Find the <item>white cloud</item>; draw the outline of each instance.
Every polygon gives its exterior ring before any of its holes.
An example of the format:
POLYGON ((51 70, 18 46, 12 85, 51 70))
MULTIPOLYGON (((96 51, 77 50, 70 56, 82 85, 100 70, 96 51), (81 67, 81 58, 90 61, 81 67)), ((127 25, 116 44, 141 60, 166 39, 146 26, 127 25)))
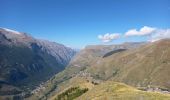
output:
MULTIPOLYGON (((166 29, 155 28, 146 26, 145 26, 140 29, 139 30, 135 29, 131 29, 124 33, 124 35, 126 38, 132 36, 144 36, 147 38, 145 39, 149 39, 147 41, 153 42, 157 41, 161 39, 169 38, 170 40, 170 28, 166 29)), ((122 38, 126 39, 118 33, 111 34, 107 33, 103 35, 98 35, 98 38, 104 42, 109 42, 115 39, 122 38)))
POLYGON ((115 39, 116 39, 120 38, 120 34, 119 33, 115 33, 111 34, 107 33, 104 35, 98 35, 98 37, 101 41, 102 39, 102 42, 109 42, 115 39))
POLYGON ((146 26, 142 27, 138 32, 137 29, 132 29, 128 30, 125 34, 125 36, 144 36, 152 34, 156 29, 156 28, 146 26))
POLYGON ((147 36, 149 40, 147 41, 153 42, 157 41, 161 39, 170 38, 170 29, 162 29, 156 28, 145 26, 143 27, 138 31, 136 29, 132 29, 126 32, 125 35, 126 36, 147 36))
POLYGON ((161 39, 170 38, 170 29, 157 29, 156 32, 151 35, 149 39, 150 42, 154 42, 160 40, 161 39))

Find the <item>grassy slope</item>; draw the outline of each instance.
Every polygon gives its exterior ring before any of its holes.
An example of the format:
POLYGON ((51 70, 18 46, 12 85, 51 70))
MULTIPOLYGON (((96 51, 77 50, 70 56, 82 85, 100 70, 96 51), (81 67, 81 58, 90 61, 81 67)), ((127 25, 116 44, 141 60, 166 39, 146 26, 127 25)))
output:
POLYGON ((94 85, 95 84, 91 84, 93 83, 87 81, 85 78, 81 77, 73 77, 75 78, 71 78, 71 79, 64 82, 59 85, 58 86, 58 92, 56 93, 51 94, 50 98, 48 99, 50 100, 54 100, 58 95, 59 94, 60 94, 68 89, 72 87, 80 87, 81 89, 88 88, 89 90, 93 89, 94 85))
POLYGON ((147 92, 141 91, 129 86, 122 83, 119 83, 111 81, 106 81, 108 82, 105 82, 101 84, 96 86, 92 89, 87 92, 81 96, 76 99, 79 100, 170 100, 170 95, 168 94, 164 94, 153 92, 147 92))
POLYGON ((100 58, 97 62, 87 69, 92 75, 94 77, 105 80, 112 79, 116 81, 118 81, 126 83, 130 85, 137 86, 146 86, 151 85, 166 88, 170 89, 170 83, 169 79, 170 73, 170 40, 163 40, 155 43, 144 46, 143 47, 132 50, 126 51, 120 53, 114 54, 108 57, 102 58, 100 58))

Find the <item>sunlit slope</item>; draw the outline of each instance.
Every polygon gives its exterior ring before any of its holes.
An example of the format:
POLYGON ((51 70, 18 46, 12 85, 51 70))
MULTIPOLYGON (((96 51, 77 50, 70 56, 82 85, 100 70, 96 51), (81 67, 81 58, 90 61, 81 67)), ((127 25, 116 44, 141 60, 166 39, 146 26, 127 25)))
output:
POLYGON ((168 94, 163 94, 155 92, 147 92, 138 90, 130 86, 126 85, 122 83, 119 83, 111 81, 106 81, 108 82, 105 82, 101 84, 96 86, 92 89, 85 93, 81 96, 76 99, 77 100, 170 100, 170 95, 168 94))
POLYGON ((51 97, 50 95, 49 100, 55 100, 59 94, 60 94, 73 87, 78 87, 82 89, 87 88, 89 90, 93 89, 94 85, 95 86, 92 82, 86 80, 88 79, 81 77, 75 77, 73 78, 72 78, 58 85, 57 89, 59 89, 55 92, 57 93, 51 93, 51 97))
POLYGON ((111 79, 115 81, 120 81, 126 83, 130 85, 142 87, 140 86, 146 86, 150 85, 158 87, 166 88, 170 89, 170 44, 170 40, 166 39, 164 40, 158 41, 136 49, 124 51, 125 52, 116 53, 104 58, 100 58, 96 63, 91 65, 87 70, 91 73, 92 77, 99 79, 106 80, 111 79))

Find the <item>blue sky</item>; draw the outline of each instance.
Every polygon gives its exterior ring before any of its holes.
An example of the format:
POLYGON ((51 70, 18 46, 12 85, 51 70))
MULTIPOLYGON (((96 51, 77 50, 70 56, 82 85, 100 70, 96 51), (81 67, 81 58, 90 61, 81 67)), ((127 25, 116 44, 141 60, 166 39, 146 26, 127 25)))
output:
POLYGON ((37 38, 50 40, 56 42, 61 43, 74 48, 82 48, 86 45, 95 44, 112 44, 125 42, 136 41, 145 41, 149 38, 144 35, 139 36, 139 35, 127 37, 123 36, 128 30, 135 29, 138 31, 145 26, 160 29, 158 30, 165 29, 165 34, 169 34, 166 29, 170 28, 170 0, 0 0, 0 27, 3 27, 23 32, 26 32, 37 38), (103 43, 98 37, 100 35, 105 36, 103 35, 107 33, 111 34, 114 33, 119 33, 120 36, 119 39, 114 39, 111 41, 103 43))

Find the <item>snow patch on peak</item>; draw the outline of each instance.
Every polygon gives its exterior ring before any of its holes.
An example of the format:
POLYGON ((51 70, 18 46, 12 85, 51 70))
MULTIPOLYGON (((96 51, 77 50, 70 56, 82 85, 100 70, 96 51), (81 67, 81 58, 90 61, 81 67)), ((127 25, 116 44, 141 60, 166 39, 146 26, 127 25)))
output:
POLYGON ((21 35, 21 33, 17 31, 5 28, 1 28, 8 32, 10 32, 14 34, 21 35))

